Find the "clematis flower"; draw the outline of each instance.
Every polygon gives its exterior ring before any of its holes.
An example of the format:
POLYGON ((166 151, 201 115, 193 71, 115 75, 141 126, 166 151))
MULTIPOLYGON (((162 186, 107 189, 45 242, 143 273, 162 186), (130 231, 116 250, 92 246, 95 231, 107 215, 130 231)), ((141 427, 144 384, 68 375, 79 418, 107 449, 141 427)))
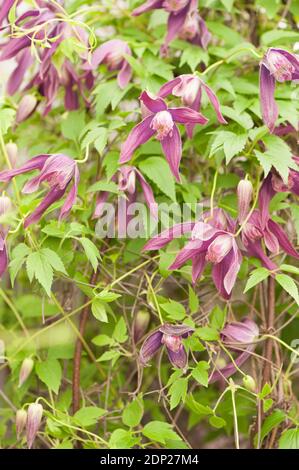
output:
POLYGON ((163 98, 150 96, 145 90, 139 98, 150 114, 145 117, 138 125, 133 128, 122 147, 119 163, 125 163, 129 161, 132 155, 137 148, 149 140, 152 136, 156 135, 156 138, 161 142, 162 148, 168 162, 170 168, 177 181, 180 181, 179 170, 179 166, 182 154, 182 148, 181 137, 178 129, 175 123, 190 124, 199 124, 204 125, 209 121, 202 114, 187 107, 175 108, 168 108, 163 98))
POLYGON ((238 183, 237 190, 238 212, 238 219, 241 224, 246 218, 249 212, 250 208, 250 204, 252 199, 253 193, 253 188, 252 184, 249 180, 245 179, 243 179, 238 183))
POLYGON ((220 336, 221 340, 226 347, 232 351, 237 353, 237 356, 234 360, 234 362, 230 361, 227 365, 217 370, 213 371, 209 379, 209 383, 213 383, 222 378, 227 378, 234 374, 237 370, 235 364, 240 367, 250 356, 255 347, 254 341, 255 342, 259 334, 259 329, 255 322, 254 322, 248 318, 244 318, 241 322, 231 322, 226 324, 222 330, 220 336))
POLYGON ((271 219, 269 211, 269 204, 275 192, 272 185, 272 175, 270 174, 264 181, 259 194, 259 209, 254 210, 252 214, 242 230, 242 241, 249 255, 254 256, 260 259, 265 267, 270 270, 275 270, 277 267, 275 263, 265 254, 262 248, 261 241, 263 241, 269 252, 277 255, 280 247, 286 254, 299 259, 299 255, 286 234, 279 224, 271 219))
MULTIPOLYGON (((177 97, 180 97, 183 105, 191 108, 196 111, 201 111, 202 91, 205 92, 217 115, 218 122, 222 124, 228 124, 221 112, 219 100, 210 87, 202 80, 198 76, 190 74, 183 74, 164 84, 160 89, 158 93, 158 97, 164 98, 171 94, 177 97)), ((194 124, 187 124, 186 127, 188 135, 191 139, 193 134, 194 124)))
MULTIPOLYGON (((4 224, 0 224, 0 279, 6 270, 8 265, 8 258, 6 244, 6 238, 8 231, 8 227, 3 225, 4 224)), ((5 196, 1 196, 0 199, 0 217, 4 216, 6 214, 11 211, 11 201, 9 197, 5 196)))
POLYGON ((37 403, 31 403, 28 408, 27 420, 26 427, 26 437, 28 448, 31 449, 37 434, 40 427, 41 422, 43 413, 43 408, 41 404, 37 403))
MULTIPOLYGON (((125 193, 127 200, 129 204, 135 202, 137 197, 137 192, 136 179, 140 185, 147 205, 153 217, 156 218, 158 217, 157 211, 158 207, 155 201, 154 195, 151 186, 147 182, 140 171, 134 166, 125 165, 125 166, 120 167, 116 174, 112 176, 111 180, 115 182, 118 181, 118 186, 119 190, 125 193)), ((109 193, 103 190, 98 197, 96 206, 93 218, 98 218, 101 216, 104 205, 109 195, 109 193)))
POLYGON ((27 182, 23 188, 22 192, 27 194, 32 193, 38 190, 42 182, 47 182, 51 189, 32 214, 27 217, 24 224, 25 228, 31 224, 38 222, 46 210, 55 202, 63 197, 71 181, 74 177, 74 183, 62 207, 59 218, 65 218, 69 213, 76 199, 80 176, 77 164, 74 160, 67 156, 62 154, 54 154, 48 155, 45 154, 34 157, 18 169, 6 170, 0 172, 0 181, 7 182, 16 176, 22 174, 35 170, 40 170, 39 174, 27 182))
POLYGON ((91 64, 90 66, 88 65, 84 68, 93 70, 97 68, 101 63, 105 63, 110 71, 119 71, 117 78, 118 84, 121 89, 124 89, 128 84, 132 76, 132 70, 130 65, 124 56, 125 55, 132 55, 131 50, 126 42, 118 39, 114 39, 108 41, 104 43, 96 49, 92 55, 91 64))
POLYGON ((168 46, 173 39, 178 36, 202 47, 206 48, 211 38, 204 21, 200 16, 198 10, 198 4, 197 0, 149 0, 131 12, 133 16, 138 16, 148 11, 156 9, 163 9, 169 13, 168 22, 168 29, 162 50, 162 53, 166 51, 168 46))
POLYGON ((234 235, 235 227, 234 221, 221 209, 214 209, 213 216, 209 213, 203 214, 201 220, 193 224, 191 223, 179 224, 173 227, 170 231, 166 230, 159 235, 154 237, 145 245, 144 250, 156 250, 161 248, 171 241, 177 234, 185 233, 191 230, 191 238, 179 253, 174 261, 168 269, 173 270, 178 269, 190 259, 192 262, 192 278, 193 284, 200 277, 207 263, 211 262, 213 266, 212 271, 213 280, 219 293, 226 299, 230 297, 232 289, 235 283, 241 265, 242 257, 234 235))
POLYGON ((3 0, 3 3, 1 7, 0 5, 0 28, 2 25, 4 20, 7 19, 10 10, 16 2, 16 0, 3 0))
POLYGON ((194 330, 190 327, 186 325, 173 325, 166 323, 151 333, 145 340, 140 350, 140 361, 143 366, 147 365, 152 358, 163 345, 165 345, 168 355, 170 361, 173 366, 178 368, 185 369, 188 361, 187 354, 184 346, 181 340, 186 338, 193 333, 194 330))
POLYGON ((260 64, 260 96, 261 108, 263 120, 271 132, 273 132, 278 115, 278 108, 274 98, 275 84, 277 80, 278 82, 293 81, 299 79, 299 61, 298 56, 282 49, 270 48, 266 53, 260 64))
POLYGON ((268 194, 269 203, 272 198, 277 192, 290 192, 298 196, 299 196, 299 156, 293 156, 293 160, 298 166, 298 170, 291 168, 289 170, 288 181, 286 184, 282 179, 280 175, 273 168, 264 181, 260 191, 268 194))

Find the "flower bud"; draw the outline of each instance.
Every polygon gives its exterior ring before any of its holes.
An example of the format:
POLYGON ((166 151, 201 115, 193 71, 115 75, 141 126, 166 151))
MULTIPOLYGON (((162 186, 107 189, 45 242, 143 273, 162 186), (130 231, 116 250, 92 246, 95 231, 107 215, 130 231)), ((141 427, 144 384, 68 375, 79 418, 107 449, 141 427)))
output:
POLYGON ((141 310, 137 312, 134 324, 134 333, 133 331, 134 339, 135 343, 137 343, 144 335, 148 327, 150 320, 150 315, 149 311, 141 310))
POLYGON ((6 151, 10 161, 10 162, 13 168, 14 167, 16 163, 18 154, 18 148, 16 144, 11 142, 7 144, 6 145, 6 151))
POLYGON ((37 100, 35 96, 31 95, 25 95, 20 101, 16 116, 16 122, 19 123, 27 119, 33 112, 37 104, 37 100))
POLYGON ((21 366, 19 374, 19 387, 21 387, 25 381, 26 381, 30 374, 32 370, 34 365, 34 361, 30 358, 25 358, 21 366))
POLYGON ((252 376, 248 375, 247 375, 243 377, 243 384, 244 386, 247 390, 255 393, 257 388, 256 385, 255 381, 252 376))
POLYGON ((29 405, 28 410, 26 433, 27 444, 29 449, 31 448, 35 439, 37 433, 40 426, 41 421, 43 412, 43 408, 41 404, 37 403, 33 403, 29 405))
POLYGON ((252 199, 253 193, 253 188, 252 183, 248 180, 243 179, 239 183, 237 188, 238 208, 239 213, 238 216, 239 222, 242 223, 245 219, 250 209, 250 204, 252 199))
POLYGON ((17 438, 19 439, 25 427, 27 420, 27 412, 23 409, 18 409, 16 413, 16 418, 15 422, 16 426, 16 430, 17 438))

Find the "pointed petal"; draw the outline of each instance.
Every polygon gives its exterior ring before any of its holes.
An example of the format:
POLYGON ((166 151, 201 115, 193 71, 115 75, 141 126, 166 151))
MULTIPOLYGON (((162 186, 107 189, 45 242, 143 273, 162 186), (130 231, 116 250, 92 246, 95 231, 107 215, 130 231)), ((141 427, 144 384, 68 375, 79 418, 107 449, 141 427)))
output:
POLYGON ((265 254, 261 246, 261 242, 259 241, 255 241, 257 242, 249 242, 247 246, 246 245, 246 250, 249 256, 252 256, 257 258, 261 260, 263 266, 270 270, 271 271, 277 269, 277 265, 265 254))
POLYGON ((168 270, 174 270, 178 269, 189 260, 192 259, 196 255, 203 253, 205 254, 210 242, 204 242, 200 240, 190 240, 178 254, 173 263, 169 266, 168 270))
POLYGON ((237 246, 236 242, 234 241, 232 251, 227 255, 228 259, 229 267, 223 281, 224 287, 227 293, 230 294, 234 285, 236 281, 237 275, 240 269, 242 258, 240 251, 237 246))
POLYGON ((269 70, 262 64, 260 66, 260 99, 261 109, 263 120, 271 132, 273 132, 275 127, 275 123, 277 119, 278 115, 278 108, 275 101, 274 97, 275 83, 275 78, 271 75, 269 70))
POLYGON ((0 173, 0 181, 4 182, 8 182, 9 181, 14 177, 18 175, 38 169, 39 170, 41 170, 43 166, 46 161, 50 156, 51 155, 40 155, 33 158, 19 168, 17 169, 9 170, 5 170, 1 172, 0 173))
POLYGON ((199 279, 200 278, 204 269, 206 265, 205 257, 205 253, 201 253, 203 254, 196 254, 192 259, 192 283, 195 284, 198 278, 199 279))
POLYGON ((53 187, 48 193, 42 201, 38 206, 32 213, 31 215, 26 218, 24 224, 24 228, 26 228, 33 223, 34 223, 38 222, 44 213, 48 208, 50 206, 64 195, 65 191, 65 188, 62 190, 56 187, 53 187))
POLYGON ((213 107, 216 113, 217 117, 219 123, 223 124, 227 124, 227 122, 223 116, 221 112, 220 105, 219 101, 216 95, 212 90, 210 87, 209 87, 204 83, 202 83, 202 85, 209 99, 209 100, 213 107))
POLYGON ((168 355, 170 361, 173 366, 181 369, 185 369, 188 363, 188 359, 186 351, 184 347, 182 346, 179 351, 175 352, 166 347, 166 348, 168 355))
MULTIPOLYGON (((224 378, 228 378, 236 372, 237 370, 234 364, 234 363, 231 362, 226 366, 218 370, 215 370, 211 375, 209 379, 209 383, 213 383, 219 380, 224 378)), ((250 356, 252 354, 250 354, 253 348, 250 346, 236 358, 235 363, 239 368, 241 367, 250 356)))
POLYGON ((174 124, 171 135, 166 136, 161 142, 162 148, 168 162, 171 171, 178 182, 180 182, 179 167, 182 154, 182 146, 181 137, 178 129, 176 125, 174 124))
POLYGON ((164 98, 171 94, 175 86, 176 86, 180 83, 181 79, 180 77, 177 77, 169 81, 163 85, 162 86, 159 91, 158 94, 159 97, 164 98))
POLYGON ((74 183, 61 209, 59 220, 64 219, 62 218, 68 217, 67 216, 71 210, 73 205, 74 205, 77 195, 78 191, 78 187, 80 179, 80 176, 79 171, 77 165, 76 166, 74 172, 74 183))
POLYGON ((129 161, 134 152, 138 147, 146 142, 153 136, 155 132, 150 126, 152 119, 152 115, 147 117, 131 130, 131 132, 122 146, 120 158, 119 162, 122 163, 129 161))
POLYGON ((184 24, 186 19, 189 8, 189 4, 187 6, 177 13, 171 13, 169 14, 167 27, 168 29, 166 37, 164 42, 164 46, 167 47, 172 40, 177 36, 184 24))
POLYGON ((272 232, 277 239, 280 246, 284 252, 298 259, 299 258, 299 254, 298 253, 292 244, 288 239, 287 235, 286 234, 283 230, 277 223, 270 219, 268 223, 269 230, 272 232))
POLYGON ((121 69, 118 74, 117 78, 118 84, 121 89, 125 89, 129 82, 130 82, 132 75, 132 70, 130 64, 125 60, 123 60, 123 64, 121 69))
POLYGON ((199 123, 197 124, 205 125, 208 121, 208 119, 200 113, 196 111, 193 109, 185 107, 181 107, 179 108, 169 108, 169 112, 171 113, 173 120, 179 123, 186 124, 194 124, 199 123))
POLYGON ((279 245, 277 237, 266 227, 264 230, 263 235, 264 240, 266 248, 272 253, 274 254, 278 254, 279 252, 279 245))
POLYGON ((150 211, 154 218, 157 219, 158 217, 158 205, 155 200, 153 191, 151 187, 146 181, 142 174, 141 174, 139 170, 136 170, 136 174, 142 188, 145 200, 150 211))
POLYGON ((8 259, 6 247, 5 242, 5 240, 3 240, 1 235, 0 235, 2 242, 1 244, 2 246, 0 250, 0 280, 1 278, 7 269, 8 263, 8 259))
POLYGON ((138 16, 144 13, 153 9, 157 9, 162 8, 162 7, 164 0, 147 0, 146 2, 137 8, 133 10, 132 15, 133 16, 138 16))
POLYGON ((157 113, 161 111, 167 110, 167 106, 164 100, 160 97, 156 96, 152 96, 145 91, 144 90, 141 94, 139 99, 141 100, 148 110, 149 110, 153 113, 157 113))
POLYGON ((179 238, 187 232, 191 232, 195 224, 194 222, 184 222, 186 223, 177 224, 170 228, 165 230, 158 235, 157 235, 147 242, 143 248, 143 251, 152 250, 158 250, 175 238, 179 238))
POLYGON ((25 73, 30 66, 33 62, 33 59, 31 55, 30 49, 27 49, 21 53, 18 57, 17 66, 14 70, 10 76, 7 86, 7 91, 9 95, 14 95, 20 87, 24 77, 25 73))
POLYGON ((195 330, 189 326, 184 324, 176 325, 165 323, 159 327, 159 331, 160 331, 165 334, 173 336, 181 336, 186 338, 189 335, 195 330))
POLYGON ((146 365, 160 348, 162 344, 161 342, 163 334, 158 330, 156 330, 147 337, 142 346, 139 353, 140 361, 142 365, 146 365))

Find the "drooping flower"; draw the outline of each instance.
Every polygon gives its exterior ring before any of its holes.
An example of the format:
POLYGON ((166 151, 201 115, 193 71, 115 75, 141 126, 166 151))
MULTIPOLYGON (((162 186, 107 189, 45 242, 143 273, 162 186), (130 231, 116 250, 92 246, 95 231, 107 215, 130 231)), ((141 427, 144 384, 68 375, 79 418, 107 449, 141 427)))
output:
POLYGON ((131 12, 133 16, 138 16, 148 11, 156 9, 163 9, 169 13, 167 31, 162 52, 165 52, 170 42, 178 36, 202 47, 206 48, 211 38, 204 21, 199 14, 198 9, 198 4, 197 0, 149 0, 131 12))
POLYGON ((26 425, 27 419, 27 414, 26 410, 22 409, 18 409, 16 412, 15 425, 16 423, 16 430, 17 438, 19 439, 26 425))
MULTIPOLYGON (((8 226, 0 223, 0 279, 6 270, 8 265, 8 258, 6 244, 6 238, 8 230, 8 226)), ((10 198, 6 196, 1 196, 0 199, 0 217, 5 216, 9 211, 10 213, 12 205, 10 198)))
POLYGON ((74 183, 70 190, 68 195, 61 209, 59 219, 65 218, 69 213, 76 199, 80 176, 77 164, 74 160, 67 156, 62 154, 45 154, 34 157, 18 169, 6 170, 0 172, 0 181, 7 182, 16 176, 22 174, 35 170, 39 170, 40 174, 27 182, 23 188, 22 192, 26 194, 36 192, 42 182, 46 182, 50 185, 50 190, 35 210, 25 220, 24 226, 26 227, 40 220, 45 211, 55 202, 63 197, 70 183, 74 178, 74 183))
POLYGON ((22 363, 19 374, 19 385, 18 385, 20 388, 27 379, 31 373, 33 369, 34 365, 34 362, 32 358, 25 358, 22 363))
POLYGON ((132 55, 131 50, 126 42, 118 39, 115 39, 107 41, 100 46, 93 52, 90 66, 88 65, 85 66, 86 69, 90 68, 92 70, 96 69, 101 63, 105 63, 110 71, 119 71, 117 76, 117 80, 120 88, 124 89, 128 84, 131 78, 132 74, 132 70, 130 65, 126 59, 124 55, 132 55))
POLYGON ((237 190, 238 212, 238 219, 241 224, 246 218, 249 212, 250 208, 250 204, 252 199, 253 193, 253 188, 252 184, 249 180, 245 179, 243 179, 238 183, 237 190))
POLYGON ((175 123, 190 124, 199 124, 204 125, 209 121, 202 114, 187 107, 175 108, 168 108, 164 100, 159 97, 153 97, 144 91, 139 98, 150 114, 145 117, 138 125, 133 128, 122 147, 120 158, 120 163, 124 163, 128 162, 136 149, 142 144, 148 141, 152 136, 156 135, 156 138, 161 142, 162 148, 172 172, 176 179, 180 182, 179 168, 182 152, 182 148, 181 137, 178 129, 175 123))
POLYGON ((234 374, 237 371, 236 366, 241 367, 250 356, 255 347, 254 341, 255 342, 259 334, 259 329, 255 322, 254 322, 248 318, 244 318, 241 322, 230 322, 225 325, 220 334, 221 340, 226 347, 237 354, 233 362, 229 358, 229 363, 219 369, 214 370, 209 379, 209 383, 213 383, 222 378, 227 378, 234 374))
POLYGON ((230 297, 232 289, 235 283, 241 265, 242 257, 234 235, 235 227, 234 221, 221 209, 214 209, 213 216, 209 213, 204 213, 200 221, 193 223, 178 224, 171 229, 163 232, 159 235, 154 237, 145 245, 144 250, 155 250, 160 249, 178 235, 191 231, 191 238, 184 247, 178 254, 176 258, 169 268, 171 270, 178 269, 190 259, 192 262, 192 281, 195 283, 202 273, 207 263, 211 262, 213 266, 212 273, 213 279, 217 289, 222 296, 226 299, 230 297))
MULTIPOLYGON (((158 93, 158 97, 164 98, 171 94, 177 97, 180 97, 183 105, 191 108, 197 111, 201 111, 202 91, 205 92, 217 115, 218 122, 222 124, 228 124, 221 112, 219 100, 211 88, 202 80, 197 76, 190 74, 183 74, 165 83, 160 89, 158 93)), ((194 124, 187 124, 186 127, 188 135, 192 139, 194 124)))
POLYGON ((27 444, 29 449, 31 449, 35 439, 40 426, 43 412, 43 408, 41 404, 37 403, 31 403, 28 408, 27 420, 26 431, 27 444))
POLYGON ((278 115, 278 108, 274 98, 275 84, 277 80, 278 82, 293 81, 299 79, 299 61, 298 56, 282 49, 270 48, 266 53, 260 64, 260 101, 263 120, 271 132, 273 132, 278 115))
POLYGON ((20 123, 25 120, 33 113, 35 109, 37 104, 37 100, 35 96, 31 95, 24 95, 21 100, 18 106, 16 117, 16 123, 20 123))
POLYGON ((194 330, 190 327, 186 325, 173 325, 165 323, 150 334, 145 340, 140 350, 140 361, 143 366, 147 365, 148 363, 160 348, 165 344, 169 359, 173 366, 178 368, 185 369, 188 361, 186 350, 181 340, 184 339, 191 335, 194 330))
MULTIPOLYGON (((158 215, 157 213, 158 207, 155 201, 154 195, 151 186, 147 182, 140 171, 134 166, 124 165, 118 169, 117 173, 112 176, 111 180, 118 183, 119 190, 125 193, 128 203, 129 204, 135 202, 137 197, 137 191, 136 180, 138 181, 141 187, 145 201, 153 217, 156 219, 158 215)), ((98 197, 95 210, 93 217, 98 219, 101 215, 103 210, 104 204, 107 200, 109 193, 103 190, 98 197)))
POLYGON ((271 171, 265 179, 262 186, 261 191, 266 193, 266 191, 268 195, 269 203, 272 198, 277 192, 290 192, 298 196, 299 196, 299 156, 293 156, 293 160, 298 166, 298 170, 291 168, 289 170, 288 179, 287 183, 283 181, 281 177, 273 167, 271 171))
POLYGON ((299 259, 299 255, 293 245, 289 240, 287 235, 277 222, 276 222, 271 218, 269 210, 269 204, 275 192, 272 185, 272 175, 268 175, 264 181, 259 194, 259 209, 254 210, 250 217, 244 226, 242 232, 242 241, 249 255, 254 256, 260 259, 265 267, 270 270, 275 270, 277 267, 275 263, 264 253, 261 242, 262 240, 269 252, 277 255, 280 247, 286 254, 299 259))
POLYGON ((151 316, 150 317, 150 313, 146 310, 139 310, 136 315, 134 319, 133 330, 133 334, 134 342, 137 343, 144 335, 149 325, 151 316))

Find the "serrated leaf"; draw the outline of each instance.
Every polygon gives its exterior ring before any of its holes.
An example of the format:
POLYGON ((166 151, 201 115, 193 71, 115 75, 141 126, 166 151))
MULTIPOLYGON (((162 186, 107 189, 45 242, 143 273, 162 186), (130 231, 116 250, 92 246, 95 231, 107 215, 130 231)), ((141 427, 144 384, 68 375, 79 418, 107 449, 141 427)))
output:
POLYGON ((169 167, 166 161, 159 157, 150 157, 139 163, 139 167, 143 174, 149 179, 155 183, 162 192, 168 196, 171 200, 176 201, 175 188, 175 182, 173 176, 170 171, 169 167))
POLYGON ((263 141, 266 146, 266 151, 263 153, 256 150, 255 154, 263 168, 266 176, 267 176, 272 166, 275 168, 282 178, 285 183, 288 183, 289 168, 294 168, 295 163, 292 158, 292 154, 291 150, 287 144, 281 139, 278 136, 272 135, 263 138, 263 141))
POLYGON ((200 384, 206 387, 208 386, 208 374, 209 364, 205 361, 200 361, 192 371, 192 377, 200 384))
POLYGON ((189 286, 189 306, 191 314, 193 314, 197 312, 199 307, 199 302, 198 297, 190 285, 189 286))
POLYGON ((79 111, 70 111, 67 116, 65 120, 63 120, 61 124, 61 128, 63 136, 67 138, 72 140, 77 141, 80 135, 85 124, 85 112, 79 111))
POLYGON ((52 250, 48 248, 43 248, 41 251, 45 256, 48 261, 54 270, 64 273, 66 276, 67 274, 64 265, 60 257, 57 253, 52 250))
POLYGON ((279 449, 299 449, 299 427, 295 428, 289 429, 283 432, 279 439, 279 446, 278 444, 279 449))
POLYGON ((87 191, 88 193, 92 192, 105 191, 110 192, 115 194, 119 194, 119 190, 117 184, 112 181, 107 182, 103 181, 98 181, 89 187, 87 191))
POLYGON ((247 134, 237 134, 229 132, 226 132, 226 139, 225 139, 223 147, 226 159, 226 163, 228 164, 235 155, 236 155, 243 150, 246 144, 247 140, 247 134))
POLYGON ((122 414, 122 420, 125 425, 131 427, 135 427, 139 425, 143 416, 144 410, 144 408, 142 394, 139 394, 133 401, 126 406, 122 414))
POLYGON ((186 312, 184 306, 178 302, 171 300, 169 302, 165 302, 160 304, 160 307, 167 313, 169 318, 175 320, 181 320, 186 316, 186 312))
POLYGON ((98 261, 100 258, 100 254, 98 249, 94 243, 86 237, 83 237, 79 239, 79 240, 83 247, 87 258, 90 262, 95 272, 96 272, 98 265, 98 261))
POLYGON ((170 397, 170 408, 171 410, 175 408, 181 401, 184 402, 187 393, 188 387, 188 379, 186 378, 178 378, 170 387, 168 393, 170 397))
POLYGON ((287 293, 296 301, 297 305, 299 305, 299 301, 298 288, 295 282, 290 276, 283 274, 277 274, 276 276, 276 280, 287 293))
POLYGON ((173 432, 172 426, 168 423, 161 421, 151 421, 144 426, 142 433, 144 436, 153 441, 165 444, 167 439, 172 439, 176 440, 180 438, 174 430, 173 432))
POLYGON ((71 419, 78 425, 84 427, 92 426, 98 422, 98 419, 106 413, 105 409, 93 406, 88 406, 80 408, 71 419))
POLYGON ((124 342, 128 339, 126 322, 125 321, 123 317, 121 317, 118 321, 114 329, 112 336, 115 341, 119 343, 123 343, 124 342))
POLYGON ((197 328, 196 331, 196 335, 201 339, 205 341, 217 341, 219 338, 219 334, 217 330, 215 328, 206 326, 206 327, 197 328))
POLYGON ((26 260, 26 264, 27 272, 30 282, 32 282, 33 278, 36 278, 37 280, 45 290, 48 296, 52 295, 51 294, 51 288, 53 280, 53 269, 47 258, 42 251, 36 251, 38 252, 31 253, 26 260))
POLYGON ((103 322, 107 323, 108 322, 108 318, 106 310, 105 303, 97 298, 95 298, 92 300, 91 309, 92 313, 95 318, 100 321, 103 322))
POLYGON ((57 394, 61 383, 62 375, 62 369, 60 364, 57 359, 49 359, 42 362, 38 362, 35 366, 36 373, 41 381, 52 391, 57 394))
POLYGON ((262 268, 258 268, 251 272, 248 280, 245 287, 244 292, 245 293, 253 287, 267 278, 270 274, 270 273, 266 268, 260 267, 262 268))

